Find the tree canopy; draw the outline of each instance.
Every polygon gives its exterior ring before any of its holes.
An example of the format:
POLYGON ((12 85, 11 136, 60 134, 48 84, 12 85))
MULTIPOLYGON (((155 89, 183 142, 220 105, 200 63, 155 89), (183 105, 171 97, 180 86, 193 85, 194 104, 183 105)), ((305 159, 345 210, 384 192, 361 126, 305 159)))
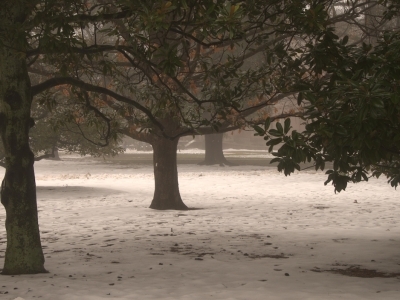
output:
MULTIPOLYGON (((327 161, 333 166, 326 171, 328 177, 325 184, 332 182, 336 193, 346 189, 348 182, 367 181, 370 176, 386 176, 391 186, 396 187, 400 184, 400 96, 399 92, 400 74, 400 34, 397 29, 382 32, 375 44, 349 44, 347 35, 340 39, 331 29, 322 32, 317 42, 309 46, 310 50, 305 56, 309 66, 307 73, 315 76, 304 76, 304 70, 297 69, 294 73, 298 80, 291 86, 298 91, 298 105, 302 104, 304 109, 302 118, 305 124, 305 131, 290 131, 290 120, 285 120, 284 125, 278 122, 275 128, 270 128, 270 122, 267 118, 264 128, 258 128, 258 134, 264 135, 271 152, 275 145, 281 144, 280 148, 273 154, 277 157, 271 162, 278 162, 278 170, 288 175, 300 169, 300 163, 314 161, 315 169, 325 169, 327 161)), ((399 11, 390 11, 391 17, 399 11)))

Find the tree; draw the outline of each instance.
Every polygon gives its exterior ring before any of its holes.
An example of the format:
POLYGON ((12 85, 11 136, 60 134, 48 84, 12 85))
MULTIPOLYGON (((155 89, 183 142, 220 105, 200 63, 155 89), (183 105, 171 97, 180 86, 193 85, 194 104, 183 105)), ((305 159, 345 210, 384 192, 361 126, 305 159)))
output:
MULTIPOLYGON (((1 201, 6 211, 7 246, 2 274, 16 274, 39 273, 45 272, 43 252, 41 246, 37 211, 35 178, 34 173, 34 156, 29 146, 29 129, 34 126, 34 121, 30 115, 32 98, 35 94, 28 71, 29 67, 37 61, 39 57, 47 53, 64 52, 70 53, 84 49, 86 45, 76 48, 73 25, 92 21, 125 16, 131 12, 124 7, 116 13, 111 15, 105 14, 101 11, 101 5, 97 6, 99 11, 88 11, 86 2, 70 0, 61 2, 57 1, 20 1, 3 1, 0 13, 0 133, 3 144, 6 170, 1 189, 1 201)), ((104 50, 102 49, 87 49, 88 53, 104 50)))
MULTIPOLYGON (((75 43, 69 46, 76 55, 65 55, 65 51, 55 52, 53 56, 47 55, 47 64, 56 69, 58 77, 38 85, 34 90, 35 96, 45 88, 61 84, 74 85, 79 89, 78 93, 89 92, 89 98, 99 98, 98 94, 108 95, 101 101, 94 101, 90 105, 105 114, 111 109, 120 115, 120 132, 138 140, 151 143, 154 148, 171 147, 171 151, 154 151, 155 155, 166 155, 173 152, 174 145, 162 139, 177 142, 180 136, 222 132, 243 127, 255 111, 263 109, 290 95, 287 89, 291 79, 279 75, 286 60, 293 60, 298 66, 302 64, 301 59, 296 59, 295 45, 311 43, 319 26, 324 28, 329 24, 354 19, 364 6, 354 2, 346 6, 345 13, 329 16, 328 12, 341 2, 323 1, 311 4, 300 1, 252 1, 248 3, 204 0, 184 2, 178 1, 139 1, 132 11, 123 18, 112 17, 120 8, 120 3, 109 3, 102 1, 104 11, 112 16, 106 21, 91 19, 90 26, 80 26, 79 35, 73 34, 75 43), (84 51, 76 45, 85 45, 94 52, 84 51)), ((160 193, 155 193, 152 208, 164 208, 185 207, 180 197, 176 178, 174 185, 160 193), (168 204, 160 205, 166 199, 170 199, 168 204), (158 199, 161 194, 166 195, 162 201, 158 199)), ((170 178, 170 174, 177 174, 176 169, 156 177, 156 186, 170 178)), ((59 44, 50 39, 51 45, 59 50, 59 44)), ((294 111, 277 114, 281 116, 295 113, 294 111)), ((177 160, 172 157, 166 161, 177 160)))
POLYGON ((199 163, 201 165, 211 165, 218 164, 222 166, 227 165, 234 165, 234 163, 228 161, 225 157, 223 151, 223 133, 213 133, 215 134, 211 134, 205 135, 205 160, 199 163))
MULTIPOLYGON (((399 81, 400 77, 400 32, 396 29, 388 32, 381 32, 375 46, 369 44, 351 45, 347 44, 348 39, 346 36, 341 39, 330 30, 323 32, 320 39, 306 56, 310 67, 308 72, 317 75, 298 81, 294 86, 298 91, 298 102, 306 105, 303 118, 306 123, 305 131, 301 132, 294 131, 289 135, 290 122, 286 119, 284 126, 278 122, 275 129, 269 129, 270 122, 267 120, 263 131, 258 132, 266 137, 271 152, 275 144, 283 143, 271 162, 278 162, 278 169, 289 175, 296 169, 300 170, 299 163, 314 160, 316 170, 325 168, 325 162, 332 162, 334 167, 326 172, 328 176, 325 184, 332 182, 336 193, 346 189, 348 182, 367 181, 369 177, 385 175, 392 186, 397 187, 400 181, 400 121, 399 117, 400 107, 399 81), (328 51, 331 59, 327 60, 322 58, 328 51)), ((393 16, 399 13, 398 7, 395 11, 388 10, 387 16, 393 16)))
MULTIPOLYGON (((176 144, 181 136, 190 135, 220 133, 258 123, 253 117, 254 113, 275 105, 281 100, 289 97, 295 92, 289 88, 297 79, 287 68, 301 69, 305 62, 298 49, 313 45, 322 30, 333 24, 354 22, 368 7, 358 1, 319 1, 315 2, 293 1, 267 1, 233 2, 204 0, 200 1, 137 1, 135 8, 127 17, 119 19, 109 19, 105 22, 95 22, 80 29, 80 43, 97 52, 73 59, 55 54, 49 64, 62 71, 58 77, 50 79, 35 87, 34 93, 39 94, 43 89, 62 84, 69 84, 89 94, 89 98, 98 99, 100 94, 108 95, 90 104, 106 115, 112 111, 120 115, 119 132, 138 140, 151 144, 154 150, 154 168, 165 170, 156 177, 156 191, 150 208, 159 209, 186 209, 179 194, 176 165, 165 163, 176 161, 176 144), (341 7, 340 13, 330 13, 341 7), (176 177, 167 184, 172 177, 176 177)), ((271 119, 298 114, 295 110, 273 110, 271 119)), ((118 4, 107 3, 106 12, 112 14, 119 10, 118 4)))
POLYGON ((114 126, 112 117, 108 118, 101 114, 96 114, 96 111, 91 110, 85 99, 85 94, 77 93, 73 87, 65 86, 61 86, 52 91, 47 91, 44 97, 36 97, 33 103, 32 115, 35 120, 35 124, 30 133, 30 144, 35 155, 39 155, 55 148, 68 152, 74 152, 82 155, 101 156, 109 155, 114 156, 123 151, 118 145, 120 141, 120 136, 113 130, 114 126))
MULTIPOLYGON (((74 152, 82 155, 101 156, 114 156, 123 151, 119 144, 120 140, 118 135, 110 131, 108 134, 108 127, 104 120, 98 120, 94 116, 89 114, 81 115, 79 111, 75 108, 75 115, 74 113, 74 103, 70 99, 67 101, 61 92, 49 93, 45 99, 33 99, 31 113, 32 118, 36 124, 32 127, 29 133, 29 144, 31 149, 35 156, 35 162, 44 159, 52 159, 61 160, 57 151, 74 152), (86 118, 85 125, 78 121, 82 118, 86 118), (51 103, 43 102, 45 100, 51 103)), ((0 140, 0 166, 6 167, 4 149, 2 142, 0 140)), ((63 93, 67 92, 64 86, 63 93)), ((75 103, 76 106, 80 103, 75 103)))
MULTIPOLYGON (((99 94, 108 95, 96 104, 105 115, 110 108, 120 116, 120 133, 153 145, 156 191, 150 208, 159 209, 187 209, 179 195, 176 165, 168 162, 176 162, 176 146, 180 136, 219 133, 244 127, 254 117, 254 113, 265 109, 290 95, 281 83, 285 78, 276 76, 283 61, 290 58, 286 49, 290 44, 311 41, 315 20, 303 21, 316 13, 317 19, 326 14, 316 4, 310 5, 301 1, 268 1, 233 2, 204 0, 200 1, 141 2, 137 11, 125 19, 114 20, 106 24, 100 23, 91 28, 83 30, 81 43, 89 45, 94 49, 100 47, 116 50, 105 55, 91 56, 75 63, 68 60, 69 66, 65 66, 65 59, 52 60, 59 70, 64 70, 64 76, 50 79, 33 90, 38 94, 42 89, 61 84, 71 84, 97 98, 99 94), (109 39, 100 38, 108 33, 109 39)), ((277 111, 273 118, 290 115, 296 112, 277 111)), ((108 9, 111 14, 118 6, 109 5, 108 9)))
MULTIPOLYGON (((215 132, 219 123, 230 109, 223 102, 231 103, 247 97, 262 87, 256 83, 259 70, 252 72, 244 70, 237 80, 233 75, 239 71, 241 63, 236 56, 228 55, 227 50, 244 28, 249 31, 246 35, 254 45, 256 32, 251 32, 253 24, 255 29, 260 26, 254 23, 241 24, 244 14, 238 5, 228 4, 223 1, 206 1, 189 1, 191 2, 137 1, 141 5, 134 14, 123 20, 113 20, 110 24, 98 23, 82 33, 81 44, 92 43, 91 48, 108 48, 111 52, 106 55, 92 55, 85 59, 74 62, 67 60, 69 65, 65 66, 65 57, 55 55, 51 63, 56 65, 57 70, 64 70, 64 77, 52 78, 34 88, 34 93, 38 94, 49 87, 61 84, 71 84, 90 94, 90 99, 99 98, 98 94, 107 95, 92 105, 105 114, 116 112, 120 115, 120 133, 151 144, 154 150, 154 166, 156 186, 151 208, 166 209, 170 208, 187 209, 179 196, 176 161, 176 148, 180 136, 215 132), (231 93, 232 82, 239 83, 245 80, 254 82, 253 87, 245 89, 237 88, 231 93), (107 32, 110 36, 102 46, 97 44, 107 32), (205 110, 209 111, 210 118, 201 117, 205 110), (205 80, 206 84, 201 89, 199 83, 205 80), (220 79, 224 75, 226 85, 220 79), (216 80, 218 87, 212 84, 216 80)), ((251 50, 242 45, 243 55, 251 50)), ((109 5, 110 12, 116 11, 117 6, 109 5)))
POLYGON ((36 4, 33 0, 30 5, 22 1, 7 1, 2 3, 2 8, 0 12, 0 90, 0 128, 6 159, 6 170, 1 189, 1 201, 6 210, 7 247, 5 257, 5 262, 2 274, 40 273, 45 272, 44 265, 44 258, 41 246, 37 214, 36 191, 34 172, 34 156, 29 147, 29 130, 33 123, 30 117, 31 102, 30 79, 28 75, 26 59, 24 54, 27 50, 24 25, 30 10, 36 4))

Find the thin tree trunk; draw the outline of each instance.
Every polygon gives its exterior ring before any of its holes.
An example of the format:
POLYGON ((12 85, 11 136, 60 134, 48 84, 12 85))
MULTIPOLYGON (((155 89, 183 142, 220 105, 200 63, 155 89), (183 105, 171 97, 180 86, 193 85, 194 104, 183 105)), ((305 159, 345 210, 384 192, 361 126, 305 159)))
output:
POLYGON ((0 50, 0 132, 4 147, 6 169, 1 189, 1 201, 6 211, 6 217, 7 245, 4 266, 2 273, 6 275, 15 274, 29 274, 46 272, 44 265, 44 256, 42 250, 38 222, 34 168, 34 156, 29 147, 29 130, 34 121, 30 118, 31 103, 30 84, 25 58, 20 54, 24 52, 20 47, 25 47, 24 33, 18 32, 18 24, 23 22, 25 17, 24 6, 25 2, 17 1, 5 1, 0 11, 0 36, 2 43, 0 50), (8 32, 12 27, 16 32, 8 32))
POLYGON ((153 160, 155 184, 155 190, 153 200, 149 208, 161 210, 171 209, 178 210, 187 210, 188 208, 182 201, 179 190, 177 164, 177 150, 178 138, 172 141, 166 138, 158 137, 152 142, 153 150, 153 160))
POLYGON ((198 164, 203 165, 211 165, 218 164, 222 166, 227 165, 236 165, 233 163, 228 161, 225 157, 223 153, 223 134, 221 133, 214 133, 216 134, 211 134, 205 135, 205 160, 202 162, 198 164))

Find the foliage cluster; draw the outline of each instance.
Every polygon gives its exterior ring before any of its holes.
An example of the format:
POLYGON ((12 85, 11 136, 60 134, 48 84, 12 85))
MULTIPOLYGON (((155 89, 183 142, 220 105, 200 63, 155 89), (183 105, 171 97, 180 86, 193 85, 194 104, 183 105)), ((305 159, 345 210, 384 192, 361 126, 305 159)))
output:
POLYGON ((314 161, 316 170, 325 168, 325 162, 331 162, 333 167, 326 172, 328 176, 325 184, 332 182, 336 192, 345 191, 348 182, 367 181, 370 176, 386 175, 391 186, 396 187, 400 184, 400 93, 400 32, 386 32, 375 47, 365 44, 355 46, 347 44, 347 36, 341 39, 331 32, 326 30, 315 45, 310 45, 310 50, 305 56, 310 67, 309 71, 318 76, 305 78, 298 69, 299 79, 293 87, 298 91, 298 104, 304 104, 303 119, 305 123, 305 130, 301 132, 290 131, 290 120, 285 120, 284 129, 278 121, 275 129, 271 129, 268 119, 264 127, 258 129, 258 135, 264 135, 271 152, 275 145, 284 143, 273 155, 277 156, 272 162, 278 162, 278 169, 288 175, 296 169, 300 171, 300 163, 314 161), (329 60, 327 56, 329 50, 329 60))

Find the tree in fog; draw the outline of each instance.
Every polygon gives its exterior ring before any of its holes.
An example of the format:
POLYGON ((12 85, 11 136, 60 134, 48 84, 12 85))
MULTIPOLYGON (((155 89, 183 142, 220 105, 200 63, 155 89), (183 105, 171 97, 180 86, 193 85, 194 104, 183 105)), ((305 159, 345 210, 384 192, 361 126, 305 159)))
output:
MULTIPOLYGON (((298 108, 288 108, 284 105, 278 106, 281 100, 288 100, 296 91, 291 88, 296 80, 291 69, 303 68, 305 56, 300 54, 320 39, 320 33, 333 24, 354 22, 370 7, 356 0, 345 6, 341 1, 321 1, 315 2, 293 1, 250 1, 245 3, 220 1, 164 1, 144 2, 138 1, 141 5, 134 13, 123 19, 95 23, 81 30, 81 43, 97 48, 110 49, 109 53, 89 56, 73 61, 54 55, 51 64, 63 71, 63 76, 51 79, 38 86, 33 92, 40 93, 42 89, 61 84, 72 84, 90 99, 102 99, 91 104, 104 114, 115 112, 119 115, 119 132, 135 139, 151 144, 154 151, 155 193, 150 207, 157 209, 186 209, 179 192, 176 158, 177 145, 180 137, 191 135, 220 133, 258 123, 254 115, 271 106, 275 107, 270 114, 271 119, 298 114, 298 108)), ((111 4, 106 7, 110 13, 117 10, 118 6, 111 4)))
MULTIPOLYGON (((73 111, 74 105, 82 105, 82 103, 73 103, 71 95, 66 99, 64 93, 68 93, 65 87, 61 91, 56 91, 53 93, 49 93, 41 99, 34 98, 32 102, 31 116, 35 124, 29 133, 29 144, 31 149, 35 156, 35 161, 46 159, 51 159, 60 160, 59 151, 78 153, 82 155, 101 156, 114 156, 123 151, 122 147, 119 146, 120 138, 116 132, 111 132, 111 124, 98 119, 87 113, 82 116, 82 110, 75 108, 75 115, 73 111), (81 121, 85 118, 85 122, 81 121)), ((5 167, 5 162, 4 147, 0 140, 0 166, 5 167)))
MULTIPOLYGON (((176 158, 177 145, 180 137, 185 136, 221 132, 241 128, 246 123, 245 118, 282 98, 282 93, 277 89, 272 75, 279 64, 278 52, 282 51, 287 40, 277 36, 278 29, 284 31, 288 37, 301 22, 285 23, 284 15, 296 14, 288 10, 297 7, 294 3, 289 3, 285 11, 281 6, 281 1, 269 3, 255 1, 250 4, 220 1, 193 1, 186 3, 178 1, 168 2, 142 2, 142 8, 128 18, 97 24, 82 30, 82 42, 93 46, 110 47, 110 53, 93 56, 65 66, 65 58, 53 56, 52 63, 65 72, 64 76, 50 79, 37 86, 35 93, 59 84, 70 84, 78 88, 91 99, 96 98, 101 100, 90 102, 105 114, 116 112, 120 115, 120 133, 152 145, 154 152, 155 192, 150 208, 159 209, 187 209, 179 194, 176 158), (245 63, 252 59, 263 60, 268 53, 270 62, 264 66, 245 63)), ((116 10, 117 6, 109 5, 110 12, 116 10)))
POLYGON ((198 164, 203 165, 211 165, 218 164, 222 166, 225 165, 234 165, 234 163, 228 161, 225 157, 223 151, 223 133, 212 133, 214 134, 209 134, 204 136, 205 142, 205 156, 204 161, 203 161, 198 164))

